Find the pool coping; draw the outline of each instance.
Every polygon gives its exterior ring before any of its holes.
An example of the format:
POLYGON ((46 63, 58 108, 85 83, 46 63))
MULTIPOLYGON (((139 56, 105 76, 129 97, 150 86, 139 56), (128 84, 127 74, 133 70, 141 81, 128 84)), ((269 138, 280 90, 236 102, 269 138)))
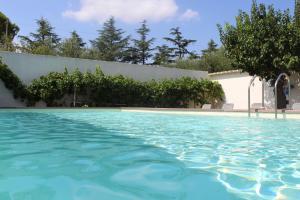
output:
MULTIPOLYGON (((248 117, 248 110, 238 109, 227 111, 222 110, 218 109, 205 110, 192 108, 160 108, 138 107, 105 107, 85 108, 81 108, 59 107, 47 107, 43 108, 29 107, 21 107, 19 108, 0 108, 0 111, 7 110, 17 110, 28 111, 33 110, 38 111, 49 110, 53 111, 58 110, 64 110, 81 111, 85 110, 89 111, 110 110, 125 112, 151 113, 171 114, 182 115, 189 115, 210 116, 217 116, 240 117, 248 117)), ((278 110, 278 119, 300 119, 300 110, 278 110)), ((265 118, 274 119, 275 115, 274 110, 260 110, 257 112, 251 109, 251 118, 265 118)))
MULTIPOLYGON (((218 116, 239 117, 248 117, 248 110, 234 110, 226 111, 218 109, 207 110, 197 109, 184 109, 178 108, 174 109, 166 108, 121 108, 121 111, 126 112, 141 112, 156 113, 177 114, 207 116, 218 116)), ((300 119, 300 111, 298 110, 278 110, 278 119, 300 119)), ((251 117, 254 118, 264 118, 273 119, 275 118, 275 114, 274 110, 261 110, 257 112, 253 110, 251 110, 251 117)))

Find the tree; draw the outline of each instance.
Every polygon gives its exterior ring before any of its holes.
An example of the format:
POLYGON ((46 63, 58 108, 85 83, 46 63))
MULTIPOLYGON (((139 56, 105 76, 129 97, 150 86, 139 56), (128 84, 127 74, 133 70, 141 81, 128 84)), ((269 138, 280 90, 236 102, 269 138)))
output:
POLYGON ((30 36, 19 36, 21 40, 21 50, 30 53, 37 54, 52 55, 56 55, 58 46, 60 41, 60 39, 56 33, 54 33, 54 27, 52 27, 49 21, 42 17, 42 18, 37 20, 36 22, 38 26, 36 33, 30 33, 30 36))
POLYGON ((188 59, 199 59, 200 57, 197 53, 196 51, 194 51, 190 52, 190 55, 188 57, 188 59))
POLYGON ((223 47, 220 47, 222 48, 216 50, 216 51, 209 53, 206 54, 200 58, 192 58, 176 60, 174 63, 166 64, 167 67, 172 67, 184 69, 195 70, 207 71, 211 73, 230 70, 233 69, 232 65, 231 60, 226 57, 224 51, 225 51, 223 47))
POLYGON ((122 57, 121 62, 129 63, 134 64, 138 64, 140 60, 140 58, 138 56, 138 51, 133 45, 131 46, 127 45, 129 46, 123 50, 125 51, 122 52, 122 57))
POLYGON ((78 32, 74 31, 72 32, 71 33, 71 37, 67 39, 64 40, 60 46, 60 55, 69 57, 78 58, 82 56, 84 49, 85 44, 82 39, 77 33, 78 32))
POLYGON ((164 38, 165 40, 170 42, 175 46, 174 49, 175 50, 174 53, 176 54, 174 54, 178 59, 182 59, 184 58, 186 54, 190 54, 192 53, 188 50, 188 46, 193 43, 197 41, 196 40, 186 39, 182 36, 182 32, 181 32, 179 27, 175 27, 177 28, 172 28, 170 31, 170 35, 174 37, 166 37, 164 38))
POLYGON ((225 48, 227 56, 232 59, 234 68, 239 68, 247 72, 251 75, 257 75, 268 80, 275 80, 280 73, 284 72, 289 73, 293 71, 300 71, 299 64, 300 66, 300 32, 295 23, 288 10, 284 11, 275 11, 273 6, 266 7, 263 3, 258 5, 254 0, 250 14, 240 11, 240 12, 236 19, 236 26, 227 24, 222 28, 219 24, 219 29, 221 40, 225 48))
POLYGON ((205 55, 210 53, 215 52, 218 50, 217 47, 218 45, 214 42, 215 41, 211 39, 208 43, 208 45, 207 49, 202 50, 202 55, 205 55))
POLYGON ((294 12, 295 22, 297 27, 300 28, 300 0, 295 0, 295 7, 294 11, 295 13, 294 12))
POLYGON ((0 48, 2 49, 9 50, 13 50, 13 45, 12 41, 19 31, 19 27, 15 24, 11 22, 9 18, 1 12, 0 13, 0 48))
POLYGON ((232 62, 232 61, 225 56, 225 51, 224 47, 221 47, 221 48, 214 50, 210 52, 206 53, 201 57, 200 70, 208 71, 209 73, 213 73, 217 72, 230 70, 233 69, 232 62))
POLYGON ((174 58, 174 57, 173 53, 174 49, 170 48, 166 45, 161 45, 163 46, 157 46, 157 52, 155 53, 154 60, 153 64, 156 65, 160 65, 167 64, 172 62, 172 58, 174 58))
POLYGON ((103 29, 98 31, 100 35, 96 39, 91 41, 93 48, 97 50, 98 54, 97 58, 107 61, 122 61, 125 56, 124 52, 127 50, 128 46, 129 36, 123 37, 124 31, 121 29, 116 28, 115 23, 115 19, 112 17, 104 23, 103 28, 103 29))
POLYGON ((151 53, 153 49, 151 47, 154 41, 154 38, 150 38, 150 39, 147 38, 149 34, 150 30, 147 25, 147 23, 145 19, 142 23, 141 27, 137 30, 137 34, 138 33, 140 37, 139 39, 135 39, 133 40, 134 44, 133 51, 136 55, 135 58, 137 59, 136 62, 136 63, 140 63, 144 65, 148 59, 152 57, 152 55, 151 53))

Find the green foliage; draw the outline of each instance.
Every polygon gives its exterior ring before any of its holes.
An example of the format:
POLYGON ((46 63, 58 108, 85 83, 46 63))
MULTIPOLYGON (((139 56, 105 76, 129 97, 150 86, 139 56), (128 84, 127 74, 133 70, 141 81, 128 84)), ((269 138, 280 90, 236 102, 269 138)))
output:
POLYGON ((188 46, 191 44, 196 42, 196 40, 186 39, 183 37, 182 32, 181 32, 179 27, 175 27, 177 28, 172 28, 170 31, 170 35, 173 37, 165 37, 164 39, 169 42, 171 42, 174 46, 174 56, 178 58, 179 59, 183 59, 188 53, 188 55, 192 53, 188 50, 188 46))
POLYGON ((239 68, 247 72, 251 75, 257 75, 268 80, 275 80, 279 74, 283 72, 289 73, 293 71, 300 71, 299 65, 300 63, 300 29, 295 25, 293 17, 291 17, 289 11, 276 11, 273 6, 266 7, 263 3, 258 5, 254 0, 250 14, 241 11, 237 17, 235 26, 226 24, 224 28, 219 26, 221 40, 226 50, 226 54, 232 59, 235 68, 239 68))
MULTIPOLYGON (((76 31, 71 32, 71 36, 61 42, 59 36, 54 32, 54 28, 47 19, 42 18, 36 21, 38 27, 36 31, 28 36, 19 36, 21 45, 15 48, 12 42, 13 37, 17 34, 18 29, 15 25, 14 31, 11 31, 12 24, 9 25, 9 34, 11 34, 11 40, 8 38, 4 41, 0 38, 0 49, 4 49, 1 43, 5 43, 5 49, 13 51, 17 48, 23 52, 35 54, 50 55, 57 55, 76 58, 95 59, 110 61, 125 62, 135 64, 148 64, 149 60, 153 61, 152 64, 157 65, 165 65, 169 67, 173 67, 198 70, 208 70, 212 72, 223 70, 227 70, 228 60, 224 59, 217 49, 216 43, 212 40, 209 43, 207 49, 203 50, 203 59, 194 52, 189 51, 189 47, 196 40, 185 39, 179 27, 171 29, 170 37, 163 38, 173 44, 172 48, 166 45, 159 46, 155 48, 156 51, 154 55, 152 46, 154 39, 149 36, 150 30, 146 21, 142 22, 141 27, 136 30, 139 38, 131 40, 129 36, 124 36, 124 31, 116 27, 115 19, 112 17, 103 24, 103 29, 98 31, 99 33, 98 37, 91 41, 91 47, 86 46, 82 38, 78 35, 76 31)), ((0 13, 0 21, 5 21, 0 24, 0 36, 3 34, 3 25, 6 23, 6 17, 0 13)))
POLYGON ((24 100, 26 98, 27 94, 26 88, 20 80, 8 67, 8 66, 3 63, 0 58, 0 80, 2 80, 4 84, 7 89, 12 90, 13 94, 15 98, 19 98, 22 100, 24 100))
POLYGON ((82 38, 78 35, 76 31, 72 31, 74 32, 71 32, 71 37, 67 39, 65 39, 60 45, 60 49, 59 47, 60 53, 60 55, 68 57, 78 58, 82 56, 84 49, 85 43, 84 43, 82 38))
POLYGON ((217 47, 218 45, 214 42, 215 41, 211 39, 208 44, 208 48, 203 50, 202 51, 202 55, 204 55, 215 52, 218 50, 217 47))
POLYGON ((154 38, 152 38, 148 39, 148 37, 150 30, 147 25, 147 21, 143 21, 141 26, 137 31, 137 32, 140 37, 139 39, 135 39, 133 40, 134 44, 133 51, 135 54, 134 58, 136 58, 136 62, 135 60, 134 63, 139 63, 145 65, 147 60, 152 57, 151 51, 154 49, 150 48, 154 41, 154 38))
POLYGON ((0 14, 0 49, 9 50, 13 50, 14 48, 12 41, 19 31, 19 27, 15 24, 11 22, 7 16, 5 16, 1 11, 0 14), (6 35, 6 28, 7 30, 7 38, 6 35))
POLYGON ((123 37, 124 32, 122 29, 118 29, 115 24, 115 20, 113 17, 106 21, 103 25, 103 29, 98 31, 100 35, 96 39, 91 41, 92 45, 95 50, 97 50, 97 58, 102 60, 109 61, 121 61, 123 60, 125 55, 124 54, 125 51, 128 46, 129 37, 123 37))
POLYGON ((161 45, 163 46, 158 46, 157 48, 157 52, 155 54, 154 59, 154 63, 152 64, 158 65, 162 65, 167 64, 172 62, 174 57, 173 53, 174 49, 170 48, 166 45, 161 45))
POLYGON ((299 29, 300 27, 300 0, 295 0, 295 1, 294 16, 296 25, 299 29))
POLYGON ((57 53, 57 48, 59 44, 60 40, 60 39, 57 34, 54 33, 54 27, 51 26, 50 22, 43 18, 40 19, 36 21, 36 22, 38 26, 36 33, 30 33, 30 36, 19 36, 21 40, 21 50, 24 52, 36 54, 49 55, 56 55, 57 53))
POLYGON ((45 76, 43 76, 38 79, 34 80, 28 88, 28 92, 32 97, 32 99, 36 102, 41 100, 46 102, 48 106, 58 106, 57 101, 61 99, 66 95, 73 95, 75 87, 78 96, 85 100, 83 103, 92 106, 137 106, 160 107, 187 107, 190 100, 200 104, 209 103, 213 103, 221 101, 224 95, 222 88, 218 83, 206 80, 198 80, 190 78, 182 78, 174 80, 166 80, 159 82, 152 81, 144 82, 136 81, 130 78, 127 78, 121 75, 117 76, 105 76, 98 67, 95 73, 86 72, 85 74, 77 70, 71 73, 66 72, 62 73, 53 72, 45 76))
POLYGON ((200 66, 199 70, 207 71, 210 73, 232 70, 233 69, 232 62, 230 59, 225 56, 225 50, 222 46, 221 48, 211 51, 206 52, 201 58, 200 66))
POLYGON ((167 64, 164 66, 192 70, 196 70, 207 71, 211 73, 222 71, 232 70, 233 68, 231 60, 226 57, 225 55, 224 48, 222 47, 212 52, 208 52, 200 58, 192 59, 187 59, 177 60, 175 63, 167 64))

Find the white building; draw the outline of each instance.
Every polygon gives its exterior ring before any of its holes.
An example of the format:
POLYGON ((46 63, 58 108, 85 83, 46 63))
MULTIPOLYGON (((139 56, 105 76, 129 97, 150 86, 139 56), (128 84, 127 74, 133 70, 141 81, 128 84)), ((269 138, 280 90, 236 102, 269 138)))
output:
MULTIPOLYGON (((247 73, 243 73, 239 70, 234 70, 232 71, 228 71, 216 73, 209 74, 209 78, 212 80, 217 81, 221 84, 225 93, 225 103, 234 103, 234 109, 248 109, 248 89, 250 81, 253 77, 247 73)), ((291 105, 295 103, 300 103, 300 76, 295 74, 290 77, 291 81, 291 105)), ((262 103, 262 82, 257 78, 254 83, 251 87, 251 103, 262 103)), ((264 89, 264 103, 267 108, 274 108, 275 100, 274 92, 274 88, 267 83, 266 82, 264 89)))

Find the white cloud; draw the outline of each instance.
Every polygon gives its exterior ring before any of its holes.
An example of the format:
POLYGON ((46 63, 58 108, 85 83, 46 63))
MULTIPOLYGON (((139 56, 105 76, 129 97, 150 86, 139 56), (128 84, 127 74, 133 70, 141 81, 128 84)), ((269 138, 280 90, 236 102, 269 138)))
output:
POLYGON ((196 11, 189 9, 188 9, 180 16, 180 20, 184 21, 188 21, 199 17, 199 13, 196 11))
POLYGON ((139 22, 145 19, 151 21, 159 21, 174 17, 177 14, 178 6, 174 0, 81 0, 81 6, 79 10, 68 10, 63 13, 63 16, 75 19, 79 21, 96 21, 100 23, 106 20, 112 16, 119 20, 129 23, 135 22, 139 22))

